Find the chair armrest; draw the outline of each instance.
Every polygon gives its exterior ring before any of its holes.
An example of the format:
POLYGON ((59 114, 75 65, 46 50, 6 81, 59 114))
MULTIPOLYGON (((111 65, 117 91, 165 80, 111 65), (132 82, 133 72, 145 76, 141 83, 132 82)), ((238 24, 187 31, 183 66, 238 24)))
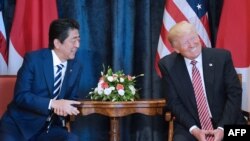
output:
POLYGON ((244 111, 242 111, 243 114, 247 121, 247 124, 250 125, 250 112, 244 111))
POLYGON ((71 117, 70 115, 66 123, 66 126, 68 130, 68 132, 71 132, 71 124, 70 126, 71 122, 75 121, 75 116, 72 115, 71 117))
POLYGON ((168 140, 166 141, 173 141, 174 129, 174 121, 175 117, 173 116, 171 112, 166 112, 165 115, 165 119, 168 123, 168 127, 169 125, 168 130, 168 140))

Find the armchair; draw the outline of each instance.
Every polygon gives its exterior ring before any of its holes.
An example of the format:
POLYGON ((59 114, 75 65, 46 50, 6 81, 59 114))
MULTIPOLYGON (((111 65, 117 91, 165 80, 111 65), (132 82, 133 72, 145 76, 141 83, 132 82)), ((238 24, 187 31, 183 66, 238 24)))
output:
POLYGON ((0 119, 1 117, 6 110, 7 108, 7 106, 10 102, 13 96, 15 83, 16 79, 16 76, 14 75, 0 75, 0 95, 1 93, 0 102, 0 119))
POLYGON ((174 129, 174 119, 175 117, 170 113, 172 112, 166 112, 165 115, 165 119, 168 123, 168 137, 167 141, 173 141, 174 129))
MULTIPOLYGON (((14 94, 14 90, 16 79, 16 75, 0 75, 0 95, 1 93, 0 102, 0 118, 7 109, 7 105, 9 104, 12 99, 14 94)), ((69 132, 70 132, 70 121, 67 121, 66 124, 66 126, 69 132)))

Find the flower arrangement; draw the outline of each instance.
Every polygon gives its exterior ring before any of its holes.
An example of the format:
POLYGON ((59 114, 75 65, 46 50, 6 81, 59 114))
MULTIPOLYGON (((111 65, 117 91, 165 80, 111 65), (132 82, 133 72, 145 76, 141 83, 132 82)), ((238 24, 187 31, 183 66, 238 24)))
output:
POLYGON ((92 89, 93 90, 89 92, 90 98, 93 100, 112 101, 133 101, 139 98, 138 89, 135 88, 136 77, 143 76, 143 74, 136 76, 125 75, 123 72, 124 71, 118 71, 114 73, 111 68, 108 67, 107 71, 105 74, 105 69, 101 72, 101 76, 97 85, 97 87, 92 89))

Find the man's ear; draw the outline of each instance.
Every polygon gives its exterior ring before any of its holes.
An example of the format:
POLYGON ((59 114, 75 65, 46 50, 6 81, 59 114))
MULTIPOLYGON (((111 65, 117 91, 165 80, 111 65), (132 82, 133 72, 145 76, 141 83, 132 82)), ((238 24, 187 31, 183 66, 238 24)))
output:
POLYGON ((61 43, 58 39, 54 39, 53 43, 54 43, 55 48, 59 48, 61 44, 61 43))
POLYGON ((179 49, 178 49, 174 47, 173 46, 174 51, 179 54, 180 53, 179 49))
POLYGON ((176 40, 172 40, 171 45, 175 52, 179 54, 180 52, 178 48, 179 48, 179 45, 177 41, 176 40))

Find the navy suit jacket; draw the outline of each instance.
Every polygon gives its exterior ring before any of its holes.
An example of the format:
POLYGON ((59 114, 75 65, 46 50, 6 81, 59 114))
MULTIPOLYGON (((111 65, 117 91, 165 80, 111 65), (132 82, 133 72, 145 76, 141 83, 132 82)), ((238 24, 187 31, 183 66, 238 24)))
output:
MULTIPOLYGON (((15 87, 14 97, 12 101, 9 105, 7 111, 1 120, 13 120, 24 136, 27 139, 31 137, 41 129, 45 124, 46 120, 49 115, 49 111, 48 108, 49 102, 52 97, 54 81, 53 61, 52 57, 52 53, 50 49, 43 49, 38 51, 32 52, 25 55, 23 64, 19 70, 17 75, 17 79, 15 87)), ((68 62, 63 83, 61 88, 61 92, 58 99, 77 99, 78 95, 78 91, 80 78, 82 69, 81 65, 75 60, 68 60, 68 62)))
MULTIPOLYGON (((222 49, 208 48, 202 48, 202 56, 204 81, 205 85, 208 102, 211 112, 213 121, 215 129, 219 126, 222 127, 226 124, 246 123, 241 112, 242 90, 241 85, 238 78, 232 61, 230 52, 222 49)), ((161 59, 159 63, 159 67, 163 76, 164 83, 164 87, 166 87, 166 95, 168 99, 168 106, 173 113, 176 117, 176 123, 188 130, 191 126, 196 125, 200 127, 196 102, 193 88, 192 84, 184 59, 181 55, 175 52, 161 59)))

